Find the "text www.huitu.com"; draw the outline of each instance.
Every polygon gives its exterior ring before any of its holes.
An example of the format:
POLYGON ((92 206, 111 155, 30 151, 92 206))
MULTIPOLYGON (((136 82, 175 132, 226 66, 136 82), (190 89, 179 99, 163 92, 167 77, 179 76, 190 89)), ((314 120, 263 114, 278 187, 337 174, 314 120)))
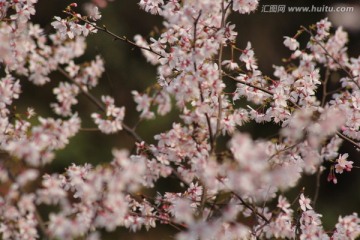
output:
POLYGON ((296 6, 276 5, 263 5, 261 9, 261 12, 266 13, 283 13, 287 12, 292 13, 312 13, 333 12, 352 12, 354 11, 354 7, 344 6, 339 6, 333 7, 335 6, 329 6, 325 5, 319 6, 311 5, 313 6, 296 6))

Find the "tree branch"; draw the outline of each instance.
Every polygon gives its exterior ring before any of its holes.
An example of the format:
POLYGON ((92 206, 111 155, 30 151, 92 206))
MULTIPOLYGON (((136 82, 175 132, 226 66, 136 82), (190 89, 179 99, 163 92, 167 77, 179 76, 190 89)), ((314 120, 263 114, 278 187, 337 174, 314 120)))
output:
POLYGON ((226 73, 224 73, 224 77, 225 76, 235 81, 244 85, 247 85, 248 86, 256 89, 266 93, 272 96, 275 95, 272 92, 261 87, 256 86, 250 83, 248 83, 244 81, 238 79, 226 73))
POLYGON ((119 36, 116 34, 110 31, 105 27, 107 26, 100 27, 84 18, 79 16, 73 12, 69 11, 65 11, 63 12, 77 19, 90 25, 96 29, 105 33, 111 36, 116 40, 119 40, 131 45, 137 48, 148 51, 160 57, 160 58, 164 58, 165 56, 160 53, 155 51, 149 47, 145 47, 141 46, 130 40, 125 36, 119 36))
MULTIPOLYGON (((106 112, 106 108, 104 106, 101 102, 99 102, 97 98, 87 91, 78 83, 69 75, 68 75, 66 71, 60 67, 59 67, 56 69, 72 83, 76 85, 80 90, 94 105, 98 107, 101 111, 106 112)), ((142 142, 143 140, 133 129, 126 124, 124 123, 122 123, 123 129, 130 135, 138 142, 142 142)))
POLYGON ((303 26, 301 26, 301 30, 302 29, 306 32, 311 36, 311 40, 313 40, 316 44, 320 46, 327 56, 331 58, 348 76, 353 83, 360 89, 360 85, 354 80, 355 76, 353 76, 351 72, 346 69, 335 57, 331 55, 328 51, 323 45, 321 42, 316 39, 312 32, 305 27, 303 26))

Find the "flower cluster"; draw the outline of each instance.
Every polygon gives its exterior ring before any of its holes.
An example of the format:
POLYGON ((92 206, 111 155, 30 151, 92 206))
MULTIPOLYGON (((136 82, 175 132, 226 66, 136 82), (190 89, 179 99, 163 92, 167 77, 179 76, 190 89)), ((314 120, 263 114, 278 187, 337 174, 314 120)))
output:
MULTIPOLYGON (((74 4, 70 4, 66 10, 68 14, 72 16, 72 18, 65 19, 61 19, 61 18, 55 15, 54 20, 51 24, 57 31, 62 39, 66 39, 68 38, 72 39, 78 36, 87 36, 91 33, 96 33, 97 29, 94 22, 85 22, 85 24, 80 24, 78 19, 83 17, 79 14, 75 13, 72 9, 72 7, 77 7, 77 3, 72 3, 74 4)), ((85 9, 87 11, 89 19, 96 21, 101 18, 100 12, 98 11, 98 7, 91 5, 87 5, 85 9)))
POLYGON ((11 105, 14 99, 20 98, 19 97, 20 92, 21 94, 21 87, 18 79, 16 82, 13 77, 10 75, 6 76, 0 80, 0 116, 4 117, 8 115, 10 112, 7 107, 11 105))
POLYGON ((106 107, 105 114, 106 115, 104 119, 103 119, 101 115, 97 113, 93 113, 91 116, 96 124, 97 124, 100 131, 106 134, 114 133, 117 132, 123 128, 122 126, 122 122, 124 118, 125 114, 125 108, 123 107, 119 108, 114 105, 114 99, 108 96, 102 96, 102 100, 106 107))
POLYGON ((64 116, 68 116, 72 115, 71 106, 77 104, 78 102, 76 98, 79 92, 79 88, 76 85, 67 83, 68 82, 60 82, 58 87, 53 90, 54 93, 59 103, 55 103, 51 104, 51 106, 56 114, 64 116))

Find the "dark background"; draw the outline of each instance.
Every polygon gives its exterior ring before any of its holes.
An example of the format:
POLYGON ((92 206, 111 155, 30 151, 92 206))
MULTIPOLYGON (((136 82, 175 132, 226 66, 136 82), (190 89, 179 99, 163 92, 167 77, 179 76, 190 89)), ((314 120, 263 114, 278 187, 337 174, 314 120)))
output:
MULTIPOLYGON (((272 76, 273 65, 282 65, 281 59, 289 56, 290 51, 282 45, 283 36, 294 36, 301 25, 307 26, 316 22, 325 17, 327 13, 261 13, 262 5, 311 6, 329 6, 336 3, 343 4, 352 4, 359 7, 360 1, 293 1, 265 0, 260 2, 260 6, 255 14, 246 15, 232 14, 228 20, 236 24, 238 33, 237 44, 240 48, 245 48, 248 41, 252 43, 259 65, 260 70, 267 75, 272 76)), ((115 41, 105 34, 100 32, 87 38, 88 47, 85 55, 76 61, 77 63, 94 58, 96 54, 100 54, 105 60, 106 73, 102 77, 98 88, 91 91, 97 96, 104 94, 112 95, 116 100, 117 106, 126 106, 126 115, 125 122, 131 126, 138 120, 138 115, 135 110, 135 105, 132 99, 131 90, 143 91, 149 86, 156 82, 156 69, 145 61, 139 50, 119 41, 115 41)), ((111 161, 111 151, 114 147, 132 149, 134 140, 123 132, 109 136, 94 132, 87 132, 83 131, 72 139, 70 144, 66 149, 59 151, 53 164, 48 167, 49 171, 60 172, 72 163, 81 164, 87 162, 94 164, 111 161)), ((345 215, 360 211, 359 170, 355 168, 352 172, 338 176, 339 183, 335 185, 326 181, 327 171, 322 175, 319 199, 315 209, 324 216, 322 219, 327 230, 332 230, 339 214, 345 215)), ((140 34, 148 38, 155 32, 162 28, 162 19, 139 10, 138 1, 128 0, 115 0, 106 8, 101 10, 103 18, 98 24, 104 24, 110 30, 121 36, 126 36, 131 40, 135 34, 140 34)), ((48 103, 56 101, 51 89, 63 80, 61 76, 55 73, 51 76, 53 81, 41 89, 30 84, 26 84, 22 102, 25 106, 35 106, 36 111, 42 116, 53 116, 48 103)), ((48 34, 54 31, 50 25, 53 16, 64 16, 61 10, 74 1, 54 0, 39 0, 37 7, 37 14, 33 17, 33 21, 40 24, 48 34)), ((153 135, 170 129, 173 121, 178 121, 175 110, 168 115, 144 122, 139 125, 138 132, 149 144, 154 142, 153 135)), ((173 230, 163 227, 149 232, 143 231, 138 235, 129 235, 127 230, 121 230, 111 234, 105 234, 111 239, 123 237, 126 239, 171 239, 173 235, 173 230)), ((278 126, 272 125, 261 125, 250 123, 240 130, 250 132, 256 138, 265 138, 277 131, 278 126)), ((96 127, 89 116, 97 109, 82 96, 76 109, 81 114, 83 122, 82 127, 96 127)), ((309 176, 304 179, 297 188, 286 194, 291 201, 303 186, 305 188, 305 195, 313 196, 315 189, 315 176, 309 176)), ((352 29, 349 33, 350 42, 349 46, 349 57, 357 57, 360 52, 360 31, 352 29)), ((345 144, 341 150, 350 153, 350 160, 354 161, 355 165, 359 166, 359 155, 351 145, 345 144)), ((162 183, 159 187, 169 189, 173 186, 162 183)), ((342 18, 348 17, 348 13, 341 13, 336 16, 342 18)), ((306 38, 300 39, 303 48, 306 38)), ((360 11, 355 13, 360 17, 360 11)))

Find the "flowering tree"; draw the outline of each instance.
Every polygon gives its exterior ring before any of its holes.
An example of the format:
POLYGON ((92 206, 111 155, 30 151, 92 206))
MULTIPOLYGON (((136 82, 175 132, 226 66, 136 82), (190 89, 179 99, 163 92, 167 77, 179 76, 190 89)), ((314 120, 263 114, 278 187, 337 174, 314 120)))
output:
MULTIPOLYGON (((56 32, 47 36, 39 26, 31 22, 31 16, 35 14, 36 0, 0 0, 0 58, 1 66, 0 93, 0 178, 2 186, 0 201, 0 231, 2 239, 101 239, 100 231, 111 231, 123 227, 135 232, 143 228, 148 230, 162 224, 171 226, 177 231, 176 239, 250 239, 262 238, 297 239, 354 239, 360 235, 360 220, 356 213, 340 218, 334 228, 328 231, 323 228, 320 215, 314 209, 317 195, 311 201, 305 190, 289 202, 282 193, 294 187, 305 174, 328 174, 328 180, 336 184, 338 175, 352 170, 353 164, 348 153, 338 153, 344 140, 360 151, 360 58, 348 57, 346 45, 349 38, 340 26, 333 34, 330 22, 325 18, 311 27, 303 27, 292 37, 285 37, 283 44, 293 52, 282 66, 275 66, 274 78, 262 74, 258 67, 254 51, 250 42, 244 47, 236 45, 236 27, 227 20, 230 14, 249 14, 257 9, 258 0, 140 0, 139 7, 149 13, 159 15, 164 19, 163 30, 155 37, 148 40, 137 34, 133 39, 117 35, 105 27, 97 24, 102 15, 94 4, 86 4, 87 15, 81 15, 75 2, 68 6, 61 16, 56 16, 51 24, 56 32), (84 64, 75 64, 74 60, 85 53, 85 37, 94 33, 106 35, 140 49, 149 63, 157 66, 158 82, 145 93, 132 92, 142 122, 168 113, 175 107, 179 112, 180 121, 172 124, 172 128, 154 136, 156 144, 147 144, 136 131, 136 126, 129 126, 124 120, 126 108, 116 106, 112 96, 97 96, 92 93, 105 69, 101 55, 84 64), (53 161, 56 151, 65 147, 81 128, 81 120, 73 108, 81 94, 99 108, 89 116, 104 135, 124 131, 134 138, 136 151, 113 149, 113 161, 97 166, 71 164, 60 174, 47 174, 44 167, 53 161), (35 111, 30 105, 26 112, 19 112, 12 101, 21 97, 22 81, 28 81, 40 87, 51 81, 51 72, 59 72, 65 79, 53 89, 57 102, 50 105, 58 118, 39 116, 35 119, 35 111), (250 121, 258 123, 273 122, 282 127, 278 135, 268 140, 253 140, 251 136, 236 129, 250 121), (161 192, 149 197, 142 192, 147 189, 156 189, 159 178, 176 178, 183 190, 176 192, 161 192), (327 90, 330 76, 335 71, 341 76, 339 88, 332 91, 327 90), (217 145, 221 134, 230 138, 227 150, 218 150, 217 145), (308 38, 307 46, 300 46, 297 39, 301 34, 308 38), (54 206, 49 213, 41 212, 38 208, 45 205, 54 206), (238 107, 238 102, 245 98, 250 104, 246 108, 238 107), (230 92, 225 92, 234 82, 237 86, 230 92), (315 95, 317 91, 322 93, 320 98, 315 95)), ((93 1, 103 7, 108 3, 104 1, 93 1)))

